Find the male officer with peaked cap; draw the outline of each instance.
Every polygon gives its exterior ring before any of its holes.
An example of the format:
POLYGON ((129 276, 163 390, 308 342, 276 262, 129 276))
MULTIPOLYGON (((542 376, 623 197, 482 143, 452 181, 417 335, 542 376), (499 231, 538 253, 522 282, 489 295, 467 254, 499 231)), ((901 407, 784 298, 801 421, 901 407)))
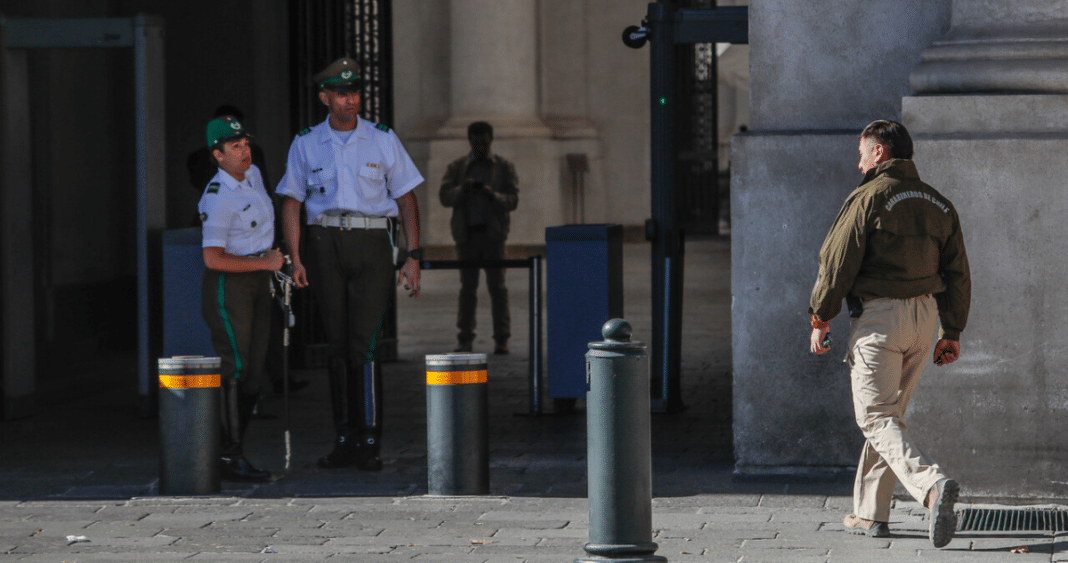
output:
POLYGON ((960 486, 914 444, 902 419, 931 352, 935 329, 940 324, 939 337, 932 356, 939 367, 956 361, 960 354, 959 338, 968 320, 971 290, 970 271, 958 214, 948 198, 921 181, 913 160, 913 144, 907 129, 898 122, 883 120, 870 123, 859 136, 860 169, 865 178, 846 200, 820 251, 819 272, 810 300, 811 327, 810 350, 817 354, 826 353, 829 321, 841 311, 843 298, 848 301, 852 319, 846 359, 850 366, 855 418, 866 440, 858 465, 854 489, 854 512, 845 518, 844 525, 849 531, 875 537, 888 537, 891 499, 897 480, 930 511, 929 538, 938 549, 950 543, 957 525, 954 507, 960 486))
POLYGON ((298 288, 310 286, 315 290, 329 342, 328 369, 336 441, 332 452, 318 460, 324 469, 355 465, 362 470, 378 471, 382 465, 379 455, 381 431, 381 375, 374 362, 374 353, 390 293, 393 270, 393 243, 389 230, 390 218, 399 216, 407 244, 407 258, 397 280, 416 298, 420 292, 419 205, 412 190, 424 180, 395 134, 385 125, 371 123, 359 117, 361 85, 356 61, 341 57, 313 77, 320 100, 330 111, 326 121, 300 132, 290 146, 286 171, 276 191, 285 198, 282 211, 284 238, 293 260, 293 278, 298 288), (307 265, 300 254, 300 208, 303 203, 307 213, 307 265))
POLYGON ((211 120, 206 127, 207 146, 217 167, 216 173, 207 185, 198 206, 202 223, 203 257, 206 267, 202 283, 202 315, 210 329, 212 344, 222 361, 223 421, 224 446, 221 464, 224 478, 236 481, 268 481, 271 473, 254 467, 243 455, 242 438, 251 418, 262 382, 269 337, 272 302, 269 286, 273 271, 279 270, 283 263, 282 253, 274 247, 274 210, 258 167, 252 164, 248 134, 237 119, 227 116, 211 120))

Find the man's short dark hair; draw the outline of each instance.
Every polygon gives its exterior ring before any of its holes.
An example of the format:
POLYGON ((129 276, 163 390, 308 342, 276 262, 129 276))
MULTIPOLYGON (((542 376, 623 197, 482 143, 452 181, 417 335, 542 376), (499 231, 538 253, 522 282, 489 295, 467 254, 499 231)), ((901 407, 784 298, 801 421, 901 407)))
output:
POLYGON ((890 157, 897 159, 911 159, 913 155, 913 142, 905 126, 898 122, 889 120, 877 120, 866 126, 860 135, 860 139, 871 139, 886 148, 890 157))
POLYGON ((475 136, 488 135, 491 140, 493 137, 493 127, 488 123, 483 121, 479 121, 470 124, 468 128, 468 138, 471 138, 475 136))

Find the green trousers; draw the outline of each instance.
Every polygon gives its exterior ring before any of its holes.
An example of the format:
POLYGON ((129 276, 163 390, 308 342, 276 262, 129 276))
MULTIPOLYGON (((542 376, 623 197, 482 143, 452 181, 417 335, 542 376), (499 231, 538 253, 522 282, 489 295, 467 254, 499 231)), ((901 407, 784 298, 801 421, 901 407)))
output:
POLYGON ((330 347, 327 355, 342 359, 352 368, 372 361, 377 340, 381 334, 381 327, 390 293, 394 283, 394 270, 389 235, 385 229, 343 229, 313 225, 308 227, 308 248, 309 252, 308 281, 316 296, 330 347))
POLYGON ((239 381, 239 393, 250 395, 258 394, 264 379, 264 369, 271 323, 270 318, 272 303, 270 288, 271 272, 263 271, 237 273, 221 272, 208 269, 204 275, 202 285, 202 315, 210 329, 213 347, 221 359, 221 375, 224 379, 235 378, 239 381))

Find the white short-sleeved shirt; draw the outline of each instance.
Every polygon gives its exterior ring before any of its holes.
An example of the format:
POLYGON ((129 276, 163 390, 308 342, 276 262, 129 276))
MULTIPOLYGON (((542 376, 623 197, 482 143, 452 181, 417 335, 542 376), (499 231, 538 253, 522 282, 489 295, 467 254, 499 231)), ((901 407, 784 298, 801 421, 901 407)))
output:
POLYGON ((345 143, 330 128, 329 119, 297 135, 290 147, 285 175, 277 187, 277 193, 305 203, 309 225, 322 213, 336 214, 353 212, 372 217, 395 217, 399 212, 394 200, 408 193, 424 180, 395 133, 384 127, 359 118, 354 132, 345 143))
POLYGON ((271 200, 265 189, 259 169, 253 164, 240 182, 220 168, 206 188, 198 206, 202 223, 203 247, 222 247, 228 254, 245 256, 269 250, 274 242, 274 212, 271 200))

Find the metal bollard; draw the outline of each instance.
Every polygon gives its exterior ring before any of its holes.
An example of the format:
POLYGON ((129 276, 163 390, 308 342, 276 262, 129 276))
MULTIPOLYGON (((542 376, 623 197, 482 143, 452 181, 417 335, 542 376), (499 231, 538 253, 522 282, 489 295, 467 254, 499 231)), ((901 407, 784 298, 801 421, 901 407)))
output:
POLYGON ((583 546, 589 557, 575 559, 576 563, 611 562, 652 562, 667 561, 665 557, 653 555, 659 546, 652 541, 652 491, 649 365, 644 343, 630 341, 631 325, 622 319, 611 319, 602 326, 603 342, 591 342, 586 356, 588 389, 587 396, 589 542, 583 546))
POLYGON ((159 380, 160 458, 160 477, 159 492, 163 495, 199 495, 216 494, 220 492, 221 429, 220 424, 221 394, 220 357, 176 356, 158 359, 159 380))
POLYGON ((428 490, 430 495, 483 495, 489 493, 489 455, 488 422, 487 365, 486 354, 445 354, 426 356, 427 404, 428 490))

